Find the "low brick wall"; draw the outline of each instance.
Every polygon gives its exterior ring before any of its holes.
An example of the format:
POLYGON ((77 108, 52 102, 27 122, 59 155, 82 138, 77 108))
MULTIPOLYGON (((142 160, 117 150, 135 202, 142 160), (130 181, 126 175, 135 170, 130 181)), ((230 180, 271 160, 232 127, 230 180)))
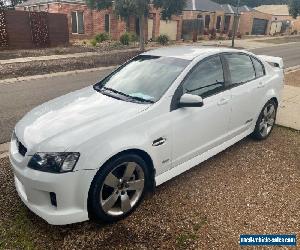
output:
POLYGON ((16 63, 10 64, 0 65, 0 79, 5 79, 19 77, 34 75, 38 75, 51 73, 58 72, 64 72, 74 70, 93 68, 105 66, 118 65, 123 63, 137 55, 141 53, 137 48, 132 50, 124 51, 115 51, 111 53, 105 53, 94 56, 90 56, 77 58, 72 58, 55 60, 43 61, 34 61, 26 63, 16 63))

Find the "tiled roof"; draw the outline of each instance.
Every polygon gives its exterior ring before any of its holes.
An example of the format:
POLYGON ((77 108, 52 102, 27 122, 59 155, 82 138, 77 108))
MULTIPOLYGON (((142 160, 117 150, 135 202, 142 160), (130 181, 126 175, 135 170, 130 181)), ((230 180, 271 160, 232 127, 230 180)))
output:
POLYGON ((229 4, 225 4, 220 6, 222 7, 222 8, 226 14, 232 14, 237 13, 237 10, 239 13, 244 12, 251 12, 256 11, 256 10, 252 8, 247 6, 248 5, 240 6, 238 10, 237 9, 238 8, 229 4))
POLYGON ((24 2, 17 5, 18 6, 29 6, 43 4, 58 2, 73 3, 79 3, 81 4, 86 2, 83 0, 28 0, 24 2))
POLYGON ((256 10, 261 12, 270 14, 275 15, 283 16, 288 15, 286 16, 290 15, 289 12, 288 5, 262 5, 255 8, 256 10))
POLYGON ((187 0, 187 4, 186 5, 185 10, 189 10, 206 11, 213 12, 217 11, 221 11, 223 10, 222 8, 219 4, 209 0, 187 0))

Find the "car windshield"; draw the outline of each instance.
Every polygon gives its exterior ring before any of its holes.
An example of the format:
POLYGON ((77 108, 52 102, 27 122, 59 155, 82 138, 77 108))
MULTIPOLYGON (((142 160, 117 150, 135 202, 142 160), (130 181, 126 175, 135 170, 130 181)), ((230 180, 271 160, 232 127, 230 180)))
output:
POLYGON ((135 101, 153 103, 159 100, 174 81, 189 63, 191 61, 176 58, 140 55, 125 64, 100 82, 94 86, 95 90, 108 95, 121 99, 125 99, 131 101, 135 101))

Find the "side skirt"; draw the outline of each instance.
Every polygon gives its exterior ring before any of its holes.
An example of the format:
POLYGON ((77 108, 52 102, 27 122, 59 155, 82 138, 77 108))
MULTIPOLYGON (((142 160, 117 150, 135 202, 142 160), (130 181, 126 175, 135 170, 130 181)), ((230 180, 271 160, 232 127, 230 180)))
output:
POLYGON ((205 161, 215 155, 233 145, 239 141, 246 137, 253 132, 253 126, 251 126, 248 130, 241 134, 215 147, 200 155, 195 157, 190 160, 179 165, 160 175, 155 177, 156 185, 157 186, 161 185, 161 184, 190 169, 205 161))

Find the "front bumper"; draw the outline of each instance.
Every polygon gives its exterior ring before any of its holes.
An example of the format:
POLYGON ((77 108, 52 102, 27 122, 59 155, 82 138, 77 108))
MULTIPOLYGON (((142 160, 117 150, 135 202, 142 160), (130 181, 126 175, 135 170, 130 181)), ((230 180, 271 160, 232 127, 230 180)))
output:
POLYGON ((30 158, 28 155, 24 157, 17 152, 10 151, 10 161, 13 169, 16 189, 21 199, 30 210, 45 220, 50 224, 57 225, 63 225, 89 220, 87 208, 88 191, 95 173, 94 171, 90 171, 84 170, 61 174, 55 174, 38 171, 28 168, 27 165, 30 158), (56 196, 57 206, 53 205, 50 198, 50 193, 55 193, 56 196))

